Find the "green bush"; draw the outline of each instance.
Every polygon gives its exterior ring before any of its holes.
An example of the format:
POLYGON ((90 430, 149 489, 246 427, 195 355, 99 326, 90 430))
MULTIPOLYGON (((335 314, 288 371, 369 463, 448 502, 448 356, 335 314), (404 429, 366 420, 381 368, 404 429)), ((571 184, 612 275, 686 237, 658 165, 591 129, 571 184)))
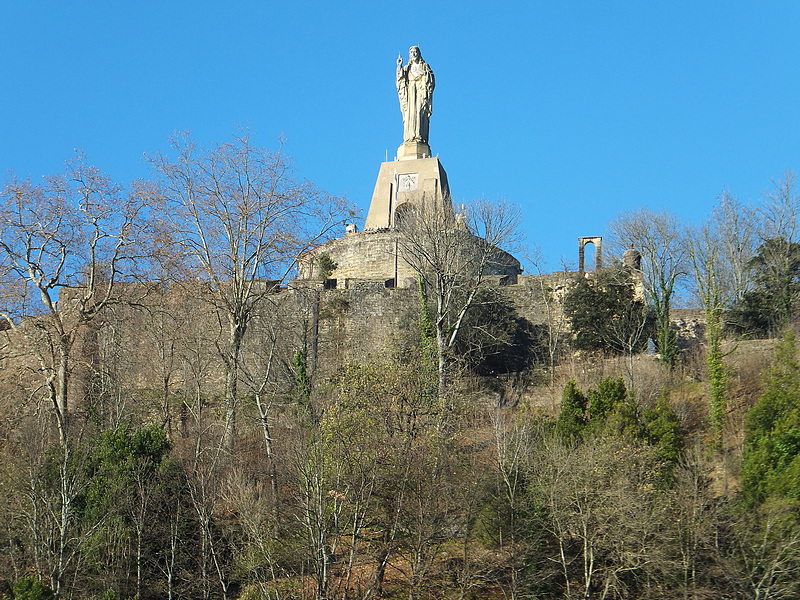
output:
POLYGON ((23 576, 16 581, 13 586, 14 596, 15 600, 49 600, 54 597, 54 593, 52 589, 43 583, 38 578, 31 576, 23 576))

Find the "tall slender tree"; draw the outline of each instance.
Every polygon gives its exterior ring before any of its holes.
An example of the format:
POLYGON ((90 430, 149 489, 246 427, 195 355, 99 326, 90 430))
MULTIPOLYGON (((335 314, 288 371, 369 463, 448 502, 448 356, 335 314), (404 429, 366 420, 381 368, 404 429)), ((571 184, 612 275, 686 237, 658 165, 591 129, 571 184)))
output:
POLYGON ((151 159, 160 178, 164 200, 164 219, 169 225, 176 249, 208 288, 205 298, 217 310, 223 330, 218 348, 225 370, 225 440, 229 450, 234 446, 242 345, 254 312, 273 287, 286 279, 294 267, 298 255, 321 241, 338 225, 342 224, 348 212, 344 201, 324 193, 294 174, 290 160, 282 151, 272 152, 253 145, 246 131, 229 142, 218 144, 207 150, 200 148, 187 133, 172 137, 173 155, 157 154, 151 159))
POLYGON ((657 347, 663 361, 671 367, 676 363, 678 350, 676 334, 670 323, 670 309, 678 286, 689 272, 688 256, 685 243, 685 225, 669 212, 655 212, 648 209, 641 209, 631 213, 624 214, 611 224, 611 229, 618 247, 622 249, 633 247, 641 253, 642 260, 643 282, 647 298, 655 311, 657 330, 657 347))
POLYGON ((467 314, 474 305, 485 276, 502 263, 503 254, 499 247, 514 245, 518 237, 519 212, 515 206, 505 203, 494 204, 484 201, 478 202, 464 215, 454 216, 449 198, 439 202, 423 197, 416 209, 408 211, 399 225, 401 249, 404 258, 419 274, 435 331, 440 397, 445 394, 452 350, 458 339, 467 314))
POLYGON ((754 220, 743 220, 742 216, 752 212, 728 194, 723 192, 711 216, 705 224, 692 230, 687 238, 687 251, 689 256, 694 293, 705 313, 707 350, 706 358, 709 380, 710 412, 715 447, 722 448, 727 401, 726 374, 722 344, 725 312, 739 299, 746 296, 747 275, 747 265, 751 262, 754 251, 754 220))

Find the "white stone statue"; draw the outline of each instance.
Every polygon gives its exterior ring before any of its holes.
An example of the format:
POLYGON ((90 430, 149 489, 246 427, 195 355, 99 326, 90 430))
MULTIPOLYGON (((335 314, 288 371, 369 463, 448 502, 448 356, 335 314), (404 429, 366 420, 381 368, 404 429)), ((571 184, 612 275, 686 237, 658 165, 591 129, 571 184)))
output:
POLYGON ((417 142, 427 144, 429 137, 429 124, 432 111, 432 102, 435 83, 434 75, 430 67, 423 59, 418 46, 412 46, 409 51, 409 63, 404 67, 402 63, 402 56, 398 56, 397 62, 396 81, 404 126, 404 142, 417 142))

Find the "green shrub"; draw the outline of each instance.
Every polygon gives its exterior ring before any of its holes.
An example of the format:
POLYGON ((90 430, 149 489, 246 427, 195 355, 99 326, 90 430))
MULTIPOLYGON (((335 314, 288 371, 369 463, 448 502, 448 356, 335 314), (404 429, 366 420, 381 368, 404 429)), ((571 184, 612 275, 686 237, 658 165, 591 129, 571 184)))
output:
POLYGON ((50 587, 41 582, 38 578, 31 576, 23 576, 16 581, 13 586, 14 596, 15 600, 51 600, 54 596, 54 592, 50 587))

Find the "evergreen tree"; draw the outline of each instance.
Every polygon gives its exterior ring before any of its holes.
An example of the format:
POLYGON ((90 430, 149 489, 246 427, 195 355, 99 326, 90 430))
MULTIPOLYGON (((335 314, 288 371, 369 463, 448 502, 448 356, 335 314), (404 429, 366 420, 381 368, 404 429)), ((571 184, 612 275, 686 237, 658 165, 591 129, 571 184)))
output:
POLYGON ((670 484, 674 482, 674 472, 683 455, 685 443, 685 432, 678 417, 669 402, 666 391, 659 397, 654 408, 645 410, 643 414, 644 427, 647 442, 656 449, 656 455, 662 464, 661 478, 663 482, 670 484))
POLYGON ((574 333, 573 345, 575 349, 588 351, 603 350, 620 355, 631 355, 645 349, 648 339, 654 332, 654 322, 652 313, 644 303, 636 297, 634 283, 629 272, 623 269, 611 268, 601 272, 594 282, 581 278, 577 284, 564 298, 564 307, 574 333))
POLYGON ((605 421, 606 417, 616 410, 619 405, 624 402, 627 396, 627 390, 621 377, 617 378, 602 378, 598 383, 597 387, 587 391, 589 420, 592 422, 605 421))
POLYGON ((771 238, 759 247, 757 254, 748 264, 754 288, 745 292, 728 314, 729 329, 741 335, 757 337, 775 337, 796 315, 800 296, 800 243, 790 242, 783 238, 771 238))
POLYGON ((36 577, 28 576, 23 576, 16 581, 13 586, 13 591, 15 600, 51 600, 54 596, 53 590, 36 577))
POLYGON ((566 385, 563 391, 560 412, 557 422, 557 429, 564 440, 575 440, 580 438, 587 423, 586 413, 587 409, 587 398, 577 386, 574 380, 570 380, 566 385))
POLYGON ((761 503, 770 496, 783 497, 800 500, 800 364, 797 358, 796 340, 793 333, 787 332, 779 344, 770 370, 767 388, 754 407, 749 410, 745 419, 745 439, 742 470, 742 489, 746 502, 750 505, 761 503))

